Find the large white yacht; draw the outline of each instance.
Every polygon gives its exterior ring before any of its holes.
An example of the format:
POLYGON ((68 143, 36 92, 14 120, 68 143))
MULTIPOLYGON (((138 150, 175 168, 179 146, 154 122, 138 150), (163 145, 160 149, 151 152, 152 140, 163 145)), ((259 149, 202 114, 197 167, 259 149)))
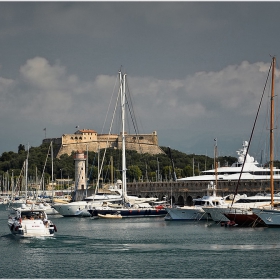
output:
MULTIPOLYGON (((203 171, 202 175, 196 176, 187 177, 176 180, 178 181, 215 181, 217 175, 217 180, 224 180, 228 181, 233 180, 237 180, 239 179, 242 167, 248 147, 248 142, 243 140, 243 148, 237 151, 238 157, 238 161, 234 163, 229 167, 218 167, 216 171, 215 169, 203 171)), ((260 167, 258 162, 251 155, 247 154, 241 177, 240 180, 270 180, 270 168, 260 167)), ((280 169, 274 168, 274 179, 280 179, 280 169)))

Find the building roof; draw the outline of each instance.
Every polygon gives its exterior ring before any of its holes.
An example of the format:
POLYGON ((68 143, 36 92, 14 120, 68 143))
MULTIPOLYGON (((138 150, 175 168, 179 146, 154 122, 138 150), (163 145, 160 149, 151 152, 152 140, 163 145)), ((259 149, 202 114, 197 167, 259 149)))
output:
POLYGON ((78 134, 89 133, 98 133, 94 130, 90 129, 79 129, 81 130, 77 130, 74 134, 78 134))

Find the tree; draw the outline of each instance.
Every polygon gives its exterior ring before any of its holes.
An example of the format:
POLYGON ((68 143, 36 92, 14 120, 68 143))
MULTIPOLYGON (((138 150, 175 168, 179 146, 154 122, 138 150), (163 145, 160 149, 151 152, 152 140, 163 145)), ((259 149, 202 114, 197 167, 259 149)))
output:
POLYGON ((184 175, 182 176, 186 177, 189 177, 193 175, 193 168, 189 165, 188 165, 183 169, 183 173, 184 175))
POLYGON ((127 172, 127 176, 130 181, 136 180, 136 182, 137 180, 138 182, 142 175, 142 172, 140 168, 136 165, 131 165, 130 167, 129 165, 127 172))
POLYGON ((21 143, 18 147, 18 151, 19 155, 21 152, 25 152, 25 146, 22 144, 21 143))

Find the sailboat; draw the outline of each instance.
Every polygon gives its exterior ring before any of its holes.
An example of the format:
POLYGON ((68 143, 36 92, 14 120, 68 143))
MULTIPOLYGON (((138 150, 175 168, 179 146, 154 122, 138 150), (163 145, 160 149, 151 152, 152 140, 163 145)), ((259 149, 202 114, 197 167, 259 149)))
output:
POLYGON ((223 214, 230 220, 236 223, 241 226, 263 226, 267 225, 276 226, 280 226, 280 211, 274 207, 274 180, 273 175, 275 171, 273 166, 274 156, 274 137, 273 133, 274 127, 274 92, 275 66, 276 60, 273 56, 271 66, 272 70, 271 89, 270 119, 270 191, 271 201, 270 206, 262 206, 256 207, 249 209, 244 210, 242 209, 233 209, 233 211, 228 213, 223 214), (271 219, 272 215, 277 216, 278 211, 279 211, 279 215, 278 222, 276 218, 271 219))
POLYGON ((276 59, 277 58, 273 57, 272 62, 272 76, 271 99, 271 106, 270 119, 271 117, 270 124, 270 176, 271 174, 270 181, 271 198, 271 202, 270 206, 266 207, 253 208, 252 211, 254 214, 264 222, 266 226, 271 227, 280 227, 280 208, 276 206, 280 205, 274 202, 274 172, 273 168, 274 158, 274 133, 273 135, 274 129, 274 83, 275 69, 276 59))
POLYGON ((97 217, 101 215, 108 215, 106 214, 114 215, 116 212, 123 217, 154 217, 165 216, 167 212, 164 208, 160 205, 154 207, 149 204, 149 202, 157 200, 157 198, 139 198, 127 195, 127 183, 126 172, 127 170, 126 165, 126 161, 125 126, 125 108, 127 100, 126 99, 126 74, 123 74, 120 70, 119 74, 120 90, 119 89, 120 96, 121 108, 122 130, 121 136, 122 138, 122 202, 119 204, 114 204, 110 205, 108 202, 106 206, 91 208, 93 209, 88 210, 92 217, 97 217))

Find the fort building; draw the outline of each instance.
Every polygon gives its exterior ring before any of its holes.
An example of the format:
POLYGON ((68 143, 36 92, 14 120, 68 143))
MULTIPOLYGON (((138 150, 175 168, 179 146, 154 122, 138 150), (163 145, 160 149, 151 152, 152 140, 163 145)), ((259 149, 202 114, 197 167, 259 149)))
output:
MULTIPOLYGON (((81 151, 91 151, 96 152, 100 149, 108 148, 121 149, 122 143, 122 134, 98 134, 95 130, 89 129, 82 129, 77 131, 73 134, 64 134, 59 138, 49 138, 43 139, 42 144, 52 142, 60 147, 56 157, 60 157, 61 155, 66 154, 71 155, 72 152, 81 151)), ((129 134, 125 133, 125 141, 127 150, 134 150, 140 153, 159 154, 163 154, 164 152, 158 145, 158 139, 157 132, 155 131, 150 134, 129 134)))

